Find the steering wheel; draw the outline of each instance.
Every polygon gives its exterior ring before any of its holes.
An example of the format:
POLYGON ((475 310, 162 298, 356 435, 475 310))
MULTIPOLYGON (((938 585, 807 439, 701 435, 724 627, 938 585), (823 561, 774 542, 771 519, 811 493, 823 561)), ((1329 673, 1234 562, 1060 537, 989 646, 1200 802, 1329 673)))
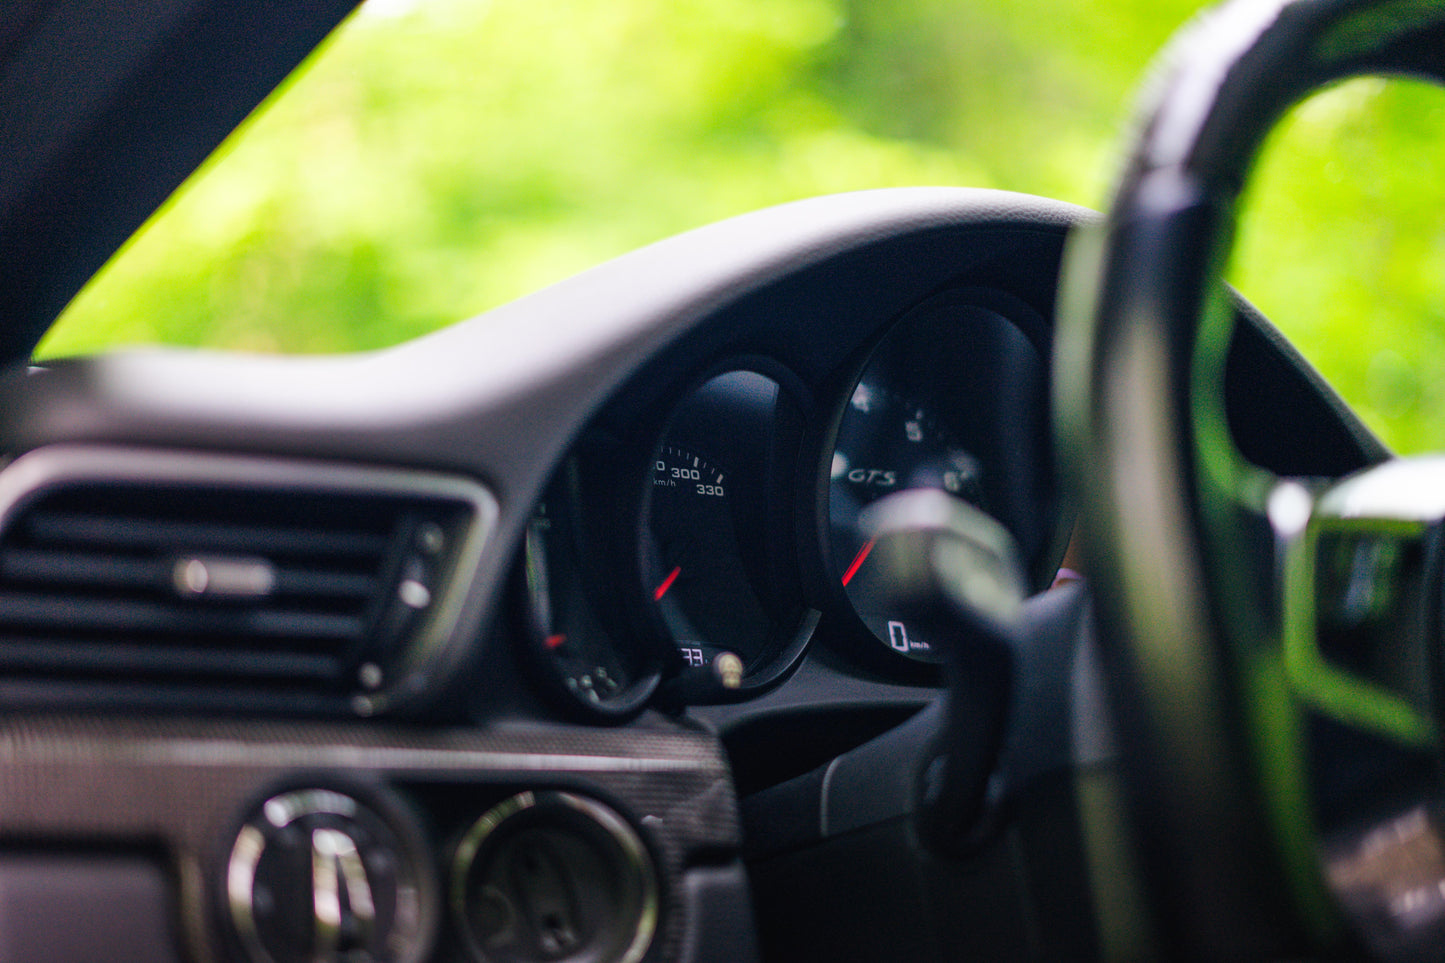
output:
POLYGON ((1150 85, 1129 159, 1107 219, 1072 239, 1061 300, 1056 408, 1062 462, 1079 500, 1084 551, 1098 609, 1100 643, 1123 753, 1133 846, 1126 847, 1164 955, 1214 960, 1360 952, 1386 959, 1440 959, 1445 942, 1445 822, 1440 816, 1441 597, 1445 594, 1445 457, 1388 460, 1341 481, 1281 478, 1246 462, 1230 438, 1223 401, 1224 359, 1239 306, 1222 283, 1244 180, 1267 133, 1290 107, 1328 83, 1364 74, 1412 75, 1445 84, 1445 5, 1437 0, 1235 0, 1198 18, 1172 43, 1150 85))

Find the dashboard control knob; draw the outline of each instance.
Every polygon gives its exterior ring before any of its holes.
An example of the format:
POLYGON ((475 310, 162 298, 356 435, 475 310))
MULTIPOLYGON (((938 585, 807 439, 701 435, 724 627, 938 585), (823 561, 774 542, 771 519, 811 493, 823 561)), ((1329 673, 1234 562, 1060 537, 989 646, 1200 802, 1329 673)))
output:
POLYGON ((226 872, 225 895, 232 931, 251 963, 415 963, 428 953, 435 918, 433 885, 416 836, 394 813, 386 817, 351 795, 328 789, 300 789, 273 796, 256 808, 236 835, 226 872))
POLYGON ((658 886, 652 862, 639 836, 620 815, 597 801, 568 793, 526 791, 504 800, 477 820, 461 838, 453 864, 451 888, 452 912, 470 958, 478 963, 559 963, 636 963, 644 956, 656 931, 659 908, 658 886))

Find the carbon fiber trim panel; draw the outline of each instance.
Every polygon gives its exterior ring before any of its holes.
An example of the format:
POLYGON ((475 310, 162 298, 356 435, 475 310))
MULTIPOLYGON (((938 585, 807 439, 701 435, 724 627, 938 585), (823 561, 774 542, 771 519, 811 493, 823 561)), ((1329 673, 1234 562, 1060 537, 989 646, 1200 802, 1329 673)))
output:
POLYGON ((161 846, 179 879, 180 916, 189 954, 204 962, 224 958, 213 911, 217 883, 232 836, 250 805, 282 786, 338 786, 391 798, 420 813, 439 872, 458 822, 471 820, 518 789, 558 788, 602 799, 633 822, 657 861, 665 905, 659 944, 662 959, 677 955, 685 921, 678 881, 685 867, 737 849, 740 840, 735 797, 725 758, 714 737, 656 722, 621 730, 532 725, 481 730, 442 730, 313 723, 35 716, 9 719, 0 724, 0 847, 161 846))

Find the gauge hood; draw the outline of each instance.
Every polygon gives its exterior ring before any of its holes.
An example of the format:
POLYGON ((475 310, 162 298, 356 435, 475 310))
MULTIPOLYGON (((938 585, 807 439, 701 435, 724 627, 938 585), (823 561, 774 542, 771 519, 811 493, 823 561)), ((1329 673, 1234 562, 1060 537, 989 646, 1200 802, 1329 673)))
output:
POLYGON ((0 284, 0 362, 23 361, 72 296, 167 197, 360 1, 356 0, 8 0, 0 9, 0 284))

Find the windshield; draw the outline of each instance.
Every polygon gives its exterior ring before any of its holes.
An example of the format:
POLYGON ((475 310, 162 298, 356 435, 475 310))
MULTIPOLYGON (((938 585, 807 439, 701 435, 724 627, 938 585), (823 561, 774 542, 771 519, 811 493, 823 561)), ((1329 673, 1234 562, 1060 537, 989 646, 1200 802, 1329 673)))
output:
MULTIPOLYGON (((370 0, 73 303, 38 351, 42 358, 127 345, 162 343, 270 352, 348 352, 396 343, 486 310, 652 240, 774 203, 841 190, 920 184, 1005 188, 1101 207, 1117 165, 1116 145, 1137 81, 1170 32, 1199 6, 1178 0, 1122 0, 1106 7, 1072 0, 370 0)), ((1360 273, 1359 244, 1315 245, 1319 217, 1368 218, 1379 197, 1351 192, 1364 158, 1337 157, 1333 168, 1302 175, 1296 167, 1273 177, 1246 229, 1233 277, 1397 448, 1445 447, 1425 413, 1432 409, 1429 385, 1445 385, 1417 359, 1360 347, 1360 321, 1381 319, 1381 298, 1329 296, 1323 279, 1360 273)), ((1409 294, 1390 316, 1418 322, 1445 302, 1439 297, 1445 246, 1436 230, 1405 252, 1394 238, 1371 240, 1369 259, 1387 272, 1392 292, 1409 294)), ((1392 95, 1371 89, 1315 117, 1298 138, 1308 147, 1335 143, 1319 131, 1319 119, 1385 115, 1385 157, 1421 138, 1416 100, 1390 108, 1392 95)), ((1418 203, 1421 177, 1400 185, 1416 221, 1380 219, 1379 224, 1414 224, 1439 202, 1418 203)), ((1413 343, 1381 330, 1378 343, 1413 343)))
POLYGON ((1445 138, 1445 91, 1419 82, 1370 78, 1350 81, 1301 104, 1272 134, 1249 186, 1230 279, 1294 340, 1371 427, 1400 453, 1445 450, 1445 287, 1445 180, 1435 159, 1445 138))

